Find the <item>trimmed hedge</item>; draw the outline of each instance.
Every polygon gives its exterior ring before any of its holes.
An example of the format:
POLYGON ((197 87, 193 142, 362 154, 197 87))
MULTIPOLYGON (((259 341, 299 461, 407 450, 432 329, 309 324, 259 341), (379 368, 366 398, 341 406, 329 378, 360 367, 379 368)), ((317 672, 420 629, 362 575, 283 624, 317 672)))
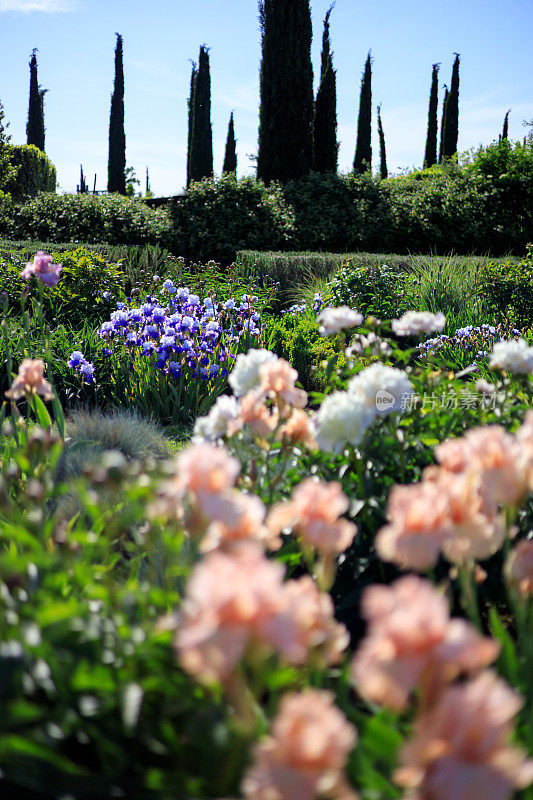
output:
POLYGON ((29 239, 53 242, 102 243, 117 244, 157 244, 162 247, 170 247, 173 241, 169 215, 164 210, 151 210, 141 201, 114 194, 101 196, 40 193, 35 197, 17 205, 6 198, 0 198, 0 237, 11 239, 29 239))
POLYGON ((171 203, 171 212, 177 251, 189 260, 204 262, 211 259, 227 264, 234 261, 237 251, 245 248, 256 249, 284 249, 290 246, 294 239, 294 214, 284 198, 282 189, 274 183, 267 188, 262 182, 249 177, 238 179, 231 173, 218 179, 207 179, 190 185, 187 194, 171 203))
POLYGON ((37 195, 40 191, 47 192, 55 192, 57 180, 55 167, 45 153, 34 145, 10 145, 9 148, 13 165, 18 167, 16 175, 7 185, 6 189, 11 195, 13 200, 17 201, 37 195))

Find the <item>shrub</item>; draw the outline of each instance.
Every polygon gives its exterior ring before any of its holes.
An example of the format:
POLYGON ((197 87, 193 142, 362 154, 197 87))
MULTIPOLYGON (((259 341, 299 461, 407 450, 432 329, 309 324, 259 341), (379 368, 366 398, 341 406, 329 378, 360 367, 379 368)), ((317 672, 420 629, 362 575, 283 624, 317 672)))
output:
POLYGON ((7 189, 15 202, 36 195, 41 191, 46 192, 56 192, 56 169, 46 154, 34 145, 16 145, 10 147, 12 158, 12 163, 19 168, 15 177, 10 180, 7 189))
POLYGON ((325 387, 327 369, 324 363, 335 357, 337 366, 341 367, 347 364, 341 348, 342 337, 322 337, 319 333, 315 315, 311 310, 300 313, 290 313, 268 320, 266 335, 268 347, 279 356, 289 361, 299 374, 299 379, 303 387, 308 391, 323 391, 325 387))
POLYGON ((52 242, 64 242, 73 241, 90 243, 103 242, 114 244, 158 244, 163 247, 169 247, 172 242, 169 216, 166 211, 149 209, 143 202, 114 194, 101 196, 83 195, 57 195, 41 193, 35 197, 20 204, 6 202, 0 203, 0 235, 6 238, 38 240, 52 242))
POLYGON ((357 264, 348 260, 343 267, 336 272, 329 286, 334 305, 347 305, 351 307, 355 307, 365 315, 372 314, 381 317, 395 317, 404 309, 404 290, 405 274, 397 269, 392 268, 386 264, 374 265, 357 264))
POLYGON ((63 267, 60 281, 56 287, 39 287, 36 278, 32 278, 29 283, 20 278, 20 271, 26 262, 16 256, 4 261, 0 255, 0 291, 4 292, 10 305, 19 306, 22 290, 29 286, 35 296, 42 292, 42 306, 45 317, 50 321, 61 322, 78 327, 84 320, 96 322, 108 315, 124 283, 124 275, 119 265, 110 263, 101 255, 83 246, 71 252, 53 253, 54 263, 62 263, 63 267))
POLYGON ((292 211, 286 202, 279 186, 272 184, 267 188, 262 182, 247 178, 238 179, 230 173, 219 178, 207 179, 190 185, 186 196, 175 201, 171 207, 174 235, 177 249, 189 260, 204 261, 212 259, 228 264, 235 260, 237 250, 244 249, 284 249, 290 244, 294 231, 294 220, 292 211))
POLYGON ((504 319, 509 319, 520 326, 533 320, 533 244, 528 244, 526 257, 518 263, 507 261, 503 263, 492 261, 480 271, 480 293, 504 319))

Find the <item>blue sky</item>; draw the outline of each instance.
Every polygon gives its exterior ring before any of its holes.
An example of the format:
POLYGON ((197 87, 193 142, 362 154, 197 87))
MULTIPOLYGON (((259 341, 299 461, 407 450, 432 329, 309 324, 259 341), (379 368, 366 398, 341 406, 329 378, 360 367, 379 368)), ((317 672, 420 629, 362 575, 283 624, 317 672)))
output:
MULTIPOLYGON (((235 113, 239 175, 254 171, 248 156, 257 152, 260 40, 256 0, 0 0, 0 94, 14 143, 24 143, 29 83, 29 58, 32 48, 38 47, 39 85, 49 89, 45 104, 46 151, 57 167, 60 191, 73 191, 79 180, 79 166, 82 162, 91 186, 96 171, 98 189, 106 186, 108 120, 116 30, 124 36, 126 161, 134 167, 144 186, 144 170, 148 166, 153 191, 160 196, 177 192, 184 185, 190 59, 196 59, 202 42, 211 48, 212 110, 215 173, 220 173, 230 111, 235 113)), ((419 166, 424 152, 431 64, 440 61, 439 106, 444 82, 449 84, 454 51, 461 54, 459 150, 464 150, 497 138, 506 110, 511 108, 510 138, 522 138, 526 132, 522 122, 533 118, 533 71, 530 66, 533 0, 380 0, 337 0, 331 19, 331 35, 337 72, 340 169, 347 172, 353 160, 361 72, 369 48, 373 56, 373 110, 381 102, 389 168, 393 171, 419 166)), ((316 80, 320 59, 322 21, 331 0, 311 0, 314 32, 312 54, 316 80)), ((373 153, 378 156, 375 114, 373 120, 373 153)))

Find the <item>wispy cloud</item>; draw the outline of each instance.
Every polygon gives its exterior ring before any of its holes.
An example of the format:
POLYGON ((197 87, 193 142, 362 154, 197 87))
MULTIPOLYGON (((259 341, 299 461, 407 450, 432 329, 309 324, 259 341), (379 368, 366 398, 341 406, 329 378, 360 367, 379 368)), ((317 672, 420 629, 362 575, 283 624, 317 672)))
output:
POLYGON ((78 8, 78 3, 74 0, 0 0, 0 12, 30 13, 33 12, 53 13, 72 12, 78 8))

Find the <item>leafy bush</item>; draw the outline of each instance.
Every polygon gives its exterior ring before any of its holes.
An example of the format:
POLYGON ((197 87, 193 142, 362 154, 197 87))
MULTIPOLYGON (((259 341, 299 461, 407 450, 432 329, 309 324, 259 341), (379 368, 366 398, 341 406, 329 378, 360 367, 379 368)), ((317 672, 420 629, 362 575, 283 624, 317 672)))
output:
POLYGON ((294 230, 294 221, 292 211, 285 201, 280 187, 274 184, 267 188, 263 183, 249 178, 236 179, 234 175, 229 174, 217 179, 207 179, 189 186, 186 196, 175 201, 171 208, 176 246, 188 260, 203 261, 214 259, 224 264, 234 262, 237 250, 284 248, 290 245, 294 230))
POLYGON ((52 242, 66 242, 73 241, 89 243, 106 242, 112 244, 157 244, 165 248, 172 244, 170 220, 166 211, 149 209, 142 201, 123 197, 117 194, 99 196, 85 195, 58 195, 41 193, 36 197, 19 204, 4 201, 0 203, 0 235, 5 238, 16 239, 28 239, 52 242))
POLYGON ((385 264, 377 266, 371 265, 356 264, 348 260, 345 265, 336 272, 329 285, 334 305, 346 305, 356 308, 365 315, 371 314, 381 317, 395 317, 400 314, 405 307, 404 294, 405 274, 385 264))
POLYGON ((34 145, 16 145, 10 147, 12 163, 19 168, 16 175, 7 185, 7 190, 11 195, 14 201, 17 202, 25 198, 32 197, 41 192, 56 192, 56 169, 46 154, 34 145))
POLYGON ((492 306, 500 316, 510 319, 519 325, 530 322, 533 318, 533 244, 528 244, 526 257, 518 263, 507 261, 503 263, 491 261, 480 273, 480 290, 483 296, 492 306))
POLYGON ((29 283, 20 277, 21 268, 26 264, 18 258, 5 261, 0 257, 0 289, 7 297, 9 303, 16 311, 20 306, 22 292, 29 287, 34 296, 41 295, 43 312, 48 321, 61 322, 74 326, 80 326, 84 320, 95 322, 99 321, 109 314, 125 282, 125 277, 119 264, 109 264, 103 256, 82 246, 71 252, 53 253, 54 263, 61 263, 63 267, 59 284, 54 287, 40 287, 36 278, 32 278, 29 283))
POLYGON ((342 367, 346 365, 346 360, 340 346, 343 337, 330 338, 321 336, 318 331, 318 326, 315 315, 311 310, 300 313, 290 313, 277 317, 272 317, 267 321, 266 332, 266 339, 268 348, 291 363, 298 372, 301 384, 308 391, 324 391, 327 380, 327 362, 334 357, 337 366, 342 367))

